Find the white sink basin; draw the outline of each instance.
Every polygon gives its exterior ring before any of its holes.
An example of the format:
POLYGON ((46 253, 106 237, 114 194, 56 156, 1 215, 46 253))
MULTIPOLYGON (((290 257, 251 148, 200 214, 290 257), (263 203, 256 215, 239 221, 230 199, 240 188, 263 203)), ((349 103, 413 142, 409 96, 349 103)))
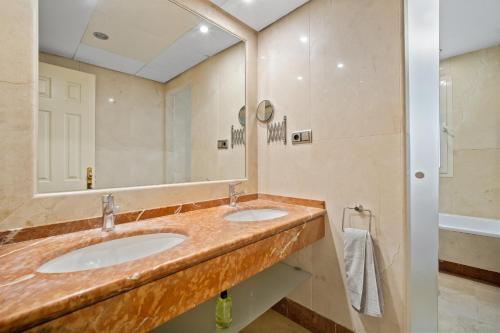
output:
POLYGON ((288 212, 284 210, 266 208, 264 209, 253 209, 243 210, 224 216, 225 220, 232 222, 250 222, 263 221, 277 218, 282 217, 288 215, 288 212))
POLYGON ((115 265, 146 257, 169 249, 183 242, 187 237, 183 235, 171 233, 154 233, 121 238, 103 242, 92 245, 72 251, 50 260, 39 267, 37 271, 43 273, 61 273, 82 271, 106 267, 115 265))

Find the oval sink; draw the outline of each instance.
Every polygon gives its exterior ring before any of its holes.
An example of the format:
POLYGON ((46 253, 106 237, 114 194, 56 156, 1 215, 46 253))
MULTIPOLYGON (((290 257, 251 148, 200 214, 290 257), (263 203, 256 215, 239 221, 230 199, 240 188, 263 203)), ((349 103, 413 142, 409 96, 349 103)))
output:
POLYGON ((276 209, 268 208, 264 209, 253 209, 243 210, 233 213, 229 214, 224 217, 226 221, 235 222, 248 222, 263 221, 277 218, 282 217, 288 215, 288 211, 276 209))
POLYGON ((146 257, 169 249, 183 242, 187 237, 181 234, 167 233, 154 233, 134 236, 116 239, 95 244, 69 252, 53 259, 41 265, 36 272, 47 273, 61 273, 81 271, 107 267, 146 257))

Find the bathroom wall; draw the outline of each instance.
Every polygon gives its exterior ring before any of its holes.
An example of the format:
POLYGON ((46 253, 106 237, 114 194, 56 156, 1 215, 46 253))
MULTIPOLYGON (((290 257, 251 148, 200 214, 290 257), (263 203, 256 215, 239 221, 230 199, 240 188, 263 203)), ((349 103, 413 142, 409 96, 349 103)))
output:
POLYGON ((165 125, 164 112, 165 108, 164 97, 164 84, 119 72, 53 55, 41 53, 39 60, 43 62, 96 75, 95 140, 96 152, 95 161, 95 188, 109 188, 160 184, 164 184, 164 145, 165 125), (111 97, 115 99, 113 104, 107 100, 111 97))
MULTIPOLYGON (((229 146, 231 141, 231 124, 236 128, 241 128, 238 119, 238 113, 241 107, 245 105, 245 83, 243 79, 245 71, 244 53, 245 49, 244 43, 239 43, 194 67, 167 83, 165 93, 167 100, 171 94, 185 87, 189 87, 191 91, 191 181, 201 181, 219 179, 235 179, 243 177, 242 173, 245 168, 245 146, 239 146, 221 150, 217 148, 217 140, 222 139, 228 140, 229 146)), ((167 112, 172 112, 167 106, 167 112)), ((172 105, 167 101, 166 106, 172 105)))
POLYGON ((452 77, 452 122, 448 124, 453 136, 453 177, 440 177, 440 211, 452 214, 500 219, 500 45, 450 58, 441 62, 441 75, 452 77))
MULTIPOLYGON (((331 0, 314 0, 259 33, 258 76, 258 100, 270 99, 276 108, 275 120, 281 120, 285 114, 288 118, 288 137, 294 130, 313 129, 313 143, 297 145, 266 142, 266 125, 258 124, 259 192, 326 200, 328 213, 327 237, 293 257, 289 262, 311 272, 314 276, 290 295, 293 300, 338 323, 357 332, 402 332, 406 330, 406 252, 407 236, 405 212, 405 165, 403 87, 404 70, 403 57, 403 2, 399 0, 359 1, 331 0), (341 230, 342 208, 360 202, 375 213, 372 230, 377 250, 385 302, 385 315, 379 319, 359 315, 349 306, 346 294, 343 261, 343 236, 341 230)), ((369 220, 347 215, 348 224, 366 228, 369 220)))
MULTIPOLYGON (((105 191, 95 191, 67 194, 34 195, 36 167, 35 148, 35 133, 38 87, 37 0, 20 0, 16 1, 0 0, 0 39, 2 43, 0 54, 0 153, 2 157, 0 161, 0 230, 5 230, 29 226, 49 224, 63 221, 101 216, 100 197, 105 191)), ((114 192, 117 203, 123 212, 141 209, 158 207, 176 203, 213 199, 227 196, 227 181, 196 183, 184 185, 162 185, 158 186, 120 189, 114 192)), ((205 0, 174 0, 180 5, 201 14, 242 38, 246 41, 246 102, 249 110, 256 110, 256 63, 257 41, 255 32, 205 0)), ((246 148, 247 180, 242 187, 249 193, 257 192, 257 149, 254 117, 251 113, 248 117, 248 139, 246 148)))

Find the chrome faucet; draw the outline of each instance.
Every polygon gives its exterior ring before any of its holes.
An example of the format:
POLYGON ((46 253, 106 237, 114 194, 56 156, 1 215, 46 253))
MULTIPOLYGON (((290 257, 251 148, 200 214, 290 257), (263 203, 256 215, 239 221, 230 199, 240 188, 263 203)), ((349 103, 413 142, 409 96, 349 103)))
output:
POLYGON ((117 206, 116 205, 115 207, 113 194, 107 194, 102 197, 102 231, 107 231, 105 232, 113 231, 115 227, 115 223, 114 222, 115 218, 114 214, 115 214, 117 210, 117 206))
POLYGON ((237 182, 233 183, 230 183, 229 186, 229 206, 235 208, 237 205, 237 201, 239 197, 243 194, 244 194, 244 191, 238 192, 235 191, 236 186, 242 183, 243 182, 237 182))

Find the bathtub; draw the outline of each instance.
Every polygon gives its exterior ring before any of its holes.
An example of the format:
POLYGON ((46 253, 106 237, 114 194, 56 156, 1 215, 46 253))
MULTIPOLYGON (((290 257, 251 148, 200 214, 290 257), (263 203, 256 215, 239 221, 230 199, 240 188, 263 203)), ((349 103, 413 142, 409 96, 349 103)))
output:
POLYGON ((500 273, 500 220, 439 213, 439 259, 446 261, 500 273))
POLYGON ((440 213, 439 216, 439 228, 442 230, 447 230, 465 233, 469 234, 500 238, 500 220, 465 216, 455 215, 440 213))

